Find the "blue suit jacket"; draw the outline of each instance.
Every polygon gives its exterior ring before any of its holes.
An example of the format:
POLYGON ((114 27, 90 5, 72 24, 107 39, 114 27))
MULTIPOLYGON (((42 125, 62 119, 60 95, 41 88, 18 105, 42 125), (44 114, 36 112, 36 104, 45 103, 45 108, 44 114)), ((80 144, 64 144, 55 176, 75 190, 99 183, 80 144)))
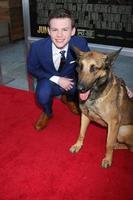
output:
POLYGON ((50 37, 45 38, 40 40, 33 43, 32 44, 29 52, 27 65, 28 71, 33 76, 39 80, 44 78, 49 79, 54 75, 59 76, 63 76, 73 78, 75 75, 75 71, 76 63, 71 63, 71 61, 74 61, 76 57, 70 46, 73 45, 79 48, 84 51, 88 51, 91 49, 89 49, 87 41, 84 38, 76 36, 73 36, 70 40, 69 44, 68 49, 67 57, 65 65, 62 70, 63 71, 59 72, 55 69, 52 57, 52 42, 50 37))

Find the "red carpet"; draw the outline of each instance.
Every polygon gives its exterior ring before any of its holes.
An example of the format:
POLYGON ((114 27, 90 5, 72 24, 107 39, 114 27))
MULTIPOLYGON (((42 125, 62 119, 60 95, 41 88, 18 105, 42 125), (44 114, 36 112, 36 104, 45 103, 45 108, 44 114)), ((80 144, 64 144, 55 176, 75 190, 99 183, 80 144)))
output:
POLYGON ((79 116, 75 116, 56 98, 54 102, 54 117, 50 122, 49 127, 45 129, 42 133, 38 133, 34 130, 33 126, 40 113, 39 108, 35 105, 34 96, 32 93, 2 86, 0 88, 0 200, 101 200, 105 199, 110 200, 129 200, 133 199, 133 153, 126 150, 115 151, 114 156, 114 161, 112 167, 108 169, 101 169, 100 164, 104 153, 106 137, 106 130, 98 126, 91 124, 87 133, 84 146, 80 152, 76 154, 69 153, 69 148, 76 140, 79 130, 80 119, 79 116))

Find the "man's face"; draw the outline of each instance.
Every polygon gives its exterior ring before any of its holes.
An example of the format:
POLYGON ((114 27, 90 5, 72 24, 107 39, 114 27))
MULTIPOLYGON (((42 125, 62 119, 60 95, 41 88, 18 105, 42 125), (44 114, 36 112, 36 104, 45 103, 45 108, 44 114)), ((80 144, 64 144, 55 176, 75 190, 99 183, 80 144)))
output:
POLYGON ((72 35, 73 36, 75 33, 75 28, 72 28, 71 21, 71 19, 67 18, 53 18, 55 19, 51 19, 50 23, 50 27, 48 28, 48 32, 51 37, 52 41, 55 45, 57 48, 61 49, 65 46, 66 46, 69 41, 72 35))

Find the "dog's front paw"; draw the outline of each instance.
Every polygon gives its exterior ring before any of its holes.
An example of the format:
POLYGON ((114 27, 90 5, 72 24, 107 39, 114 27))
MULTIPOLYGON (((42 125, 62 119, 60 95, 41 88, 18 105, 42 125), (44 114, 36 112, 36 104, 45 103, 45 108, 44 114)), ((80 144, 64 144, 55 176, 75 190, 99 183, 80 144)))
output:
POLYGON ((102 168, 107 168, 111 166, 112 162, 112 161, 105 158, 103 159, 101 164, 102 168))
POLYGON ((71 146, 69 150, 71 153, 76 153, 81 149, 82 145, 80 144, 75 144, 71 146))

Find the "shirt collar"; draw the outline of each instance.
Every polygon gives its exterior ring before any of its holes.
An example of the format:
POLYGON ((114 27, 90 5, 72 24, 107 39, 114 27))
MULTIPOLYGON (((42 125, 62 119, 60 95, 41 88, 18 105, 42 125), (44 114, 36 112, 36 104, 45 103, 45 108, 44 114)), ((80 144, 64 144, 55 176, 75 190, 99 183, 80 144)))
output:
POLYGON ((57 48, 54 44, 53 42, 52 45, 52 49, 53 55, 56 55, 60 53, 60 51, 64 51, 63 50, 65 51, 65 56, 68 49, 68 44, 63 48, 61 49, 57 48))

